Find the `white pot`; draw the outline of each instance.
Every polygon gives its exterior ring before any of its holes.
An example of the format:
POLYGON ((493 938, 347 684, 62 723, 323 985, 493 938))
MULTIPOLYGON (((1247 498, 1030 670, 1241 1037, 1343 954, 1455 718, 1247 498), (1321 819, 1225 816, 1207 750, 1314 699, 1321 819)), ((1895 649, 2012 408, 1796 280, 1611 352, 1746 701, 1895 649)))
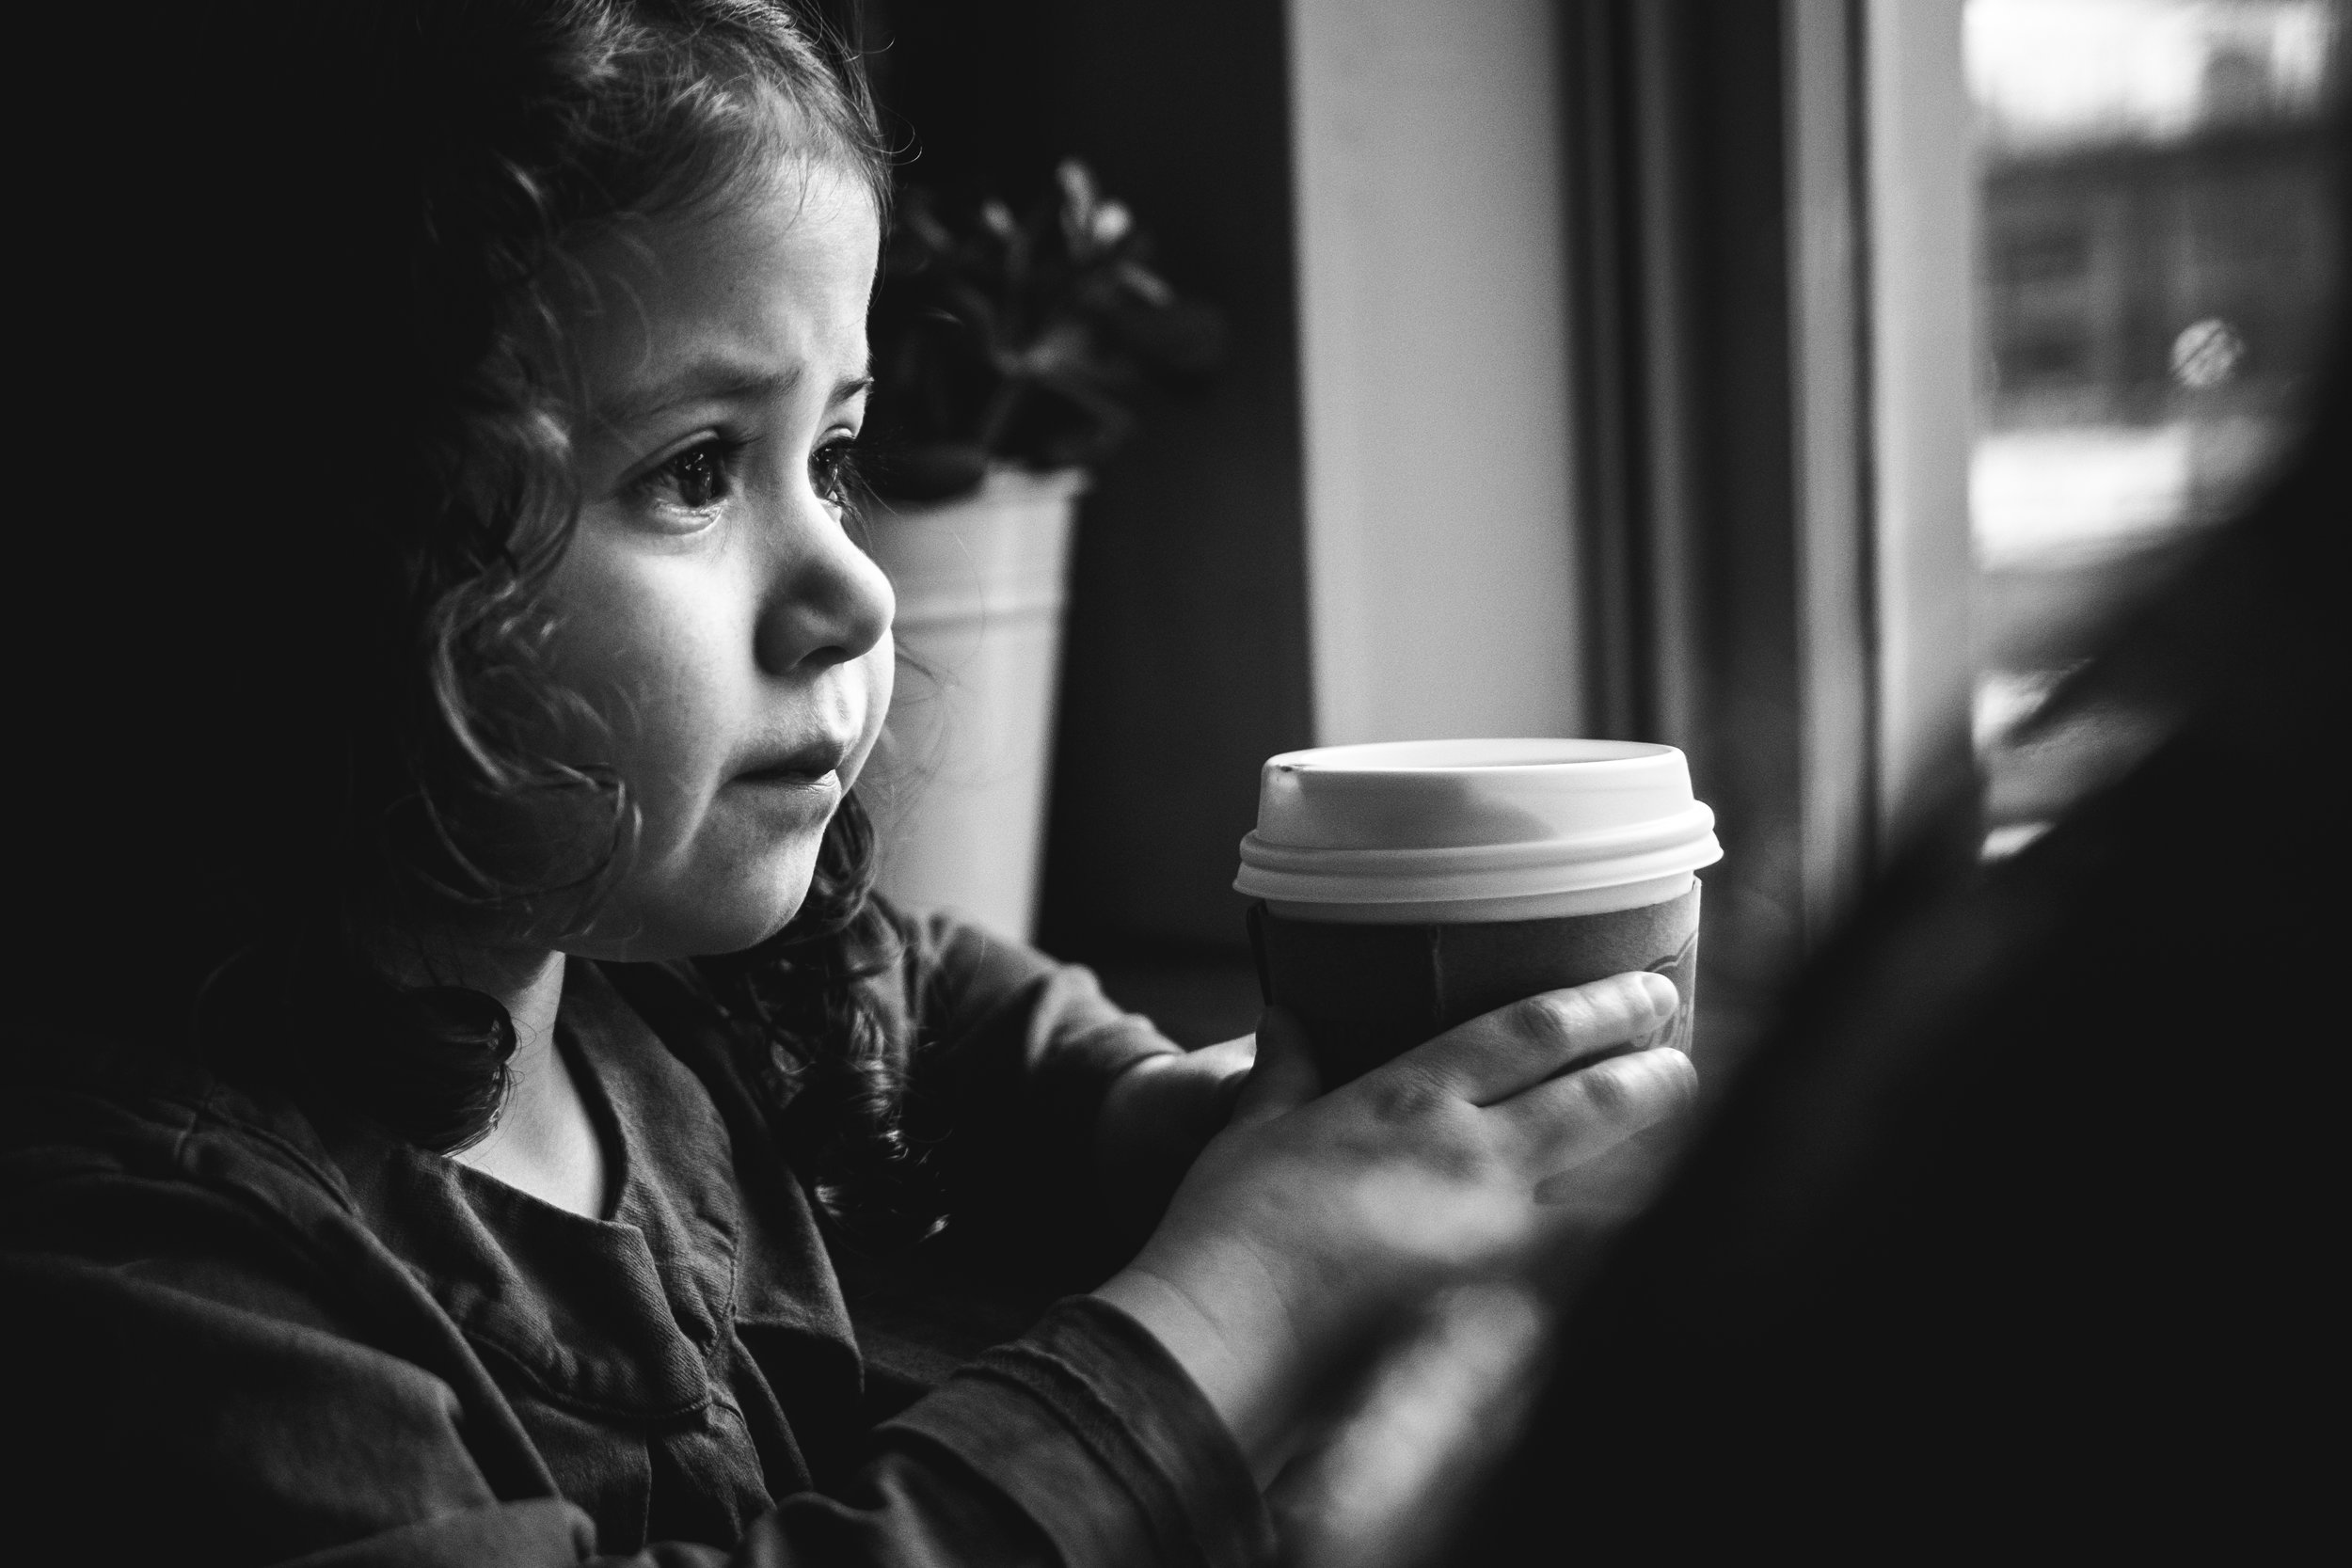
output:
POLYGON ((977 493, 949 502, 869 509, 871 548, 898 591, 896 635, 900 652, 896 692, 883 738, 859 786, 882 833, 879 888, 895 901, 917 908, 946 907, 1006 934, 1027 937, 1035 917, 1073 519, 1087 476, 1077 469, 1041 475, 1008 469, 991 473, 977 493))

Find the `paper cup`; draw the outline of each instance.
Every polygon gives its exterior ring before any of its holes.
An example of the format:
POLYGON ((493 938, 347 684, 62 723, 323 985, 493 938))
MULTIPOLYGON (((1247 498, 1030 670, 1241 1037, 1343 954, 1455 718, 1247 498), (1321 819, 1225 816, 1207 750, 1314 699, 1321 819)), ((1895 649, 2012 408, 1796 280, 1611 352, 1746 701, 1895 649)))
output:
POLYGON ((1694 872, 1721 858, 1710 811, 1692 797, 1685 758, 1673 747, 1620 742, 1539 739, 1410 742, 1317 749, 1277 755, 1263 766, 1258 826, 1243 842, 1236 889, 1256 898, 1249 923, 1264 996, 1300 1019, 1331 1087, 1456 1024, 1524 997, 1635 969, 1664 973, 1677 986, 1682 1007, 1656 1042, 1687 1045, 1693 1013, 1700 894, 1694 872))

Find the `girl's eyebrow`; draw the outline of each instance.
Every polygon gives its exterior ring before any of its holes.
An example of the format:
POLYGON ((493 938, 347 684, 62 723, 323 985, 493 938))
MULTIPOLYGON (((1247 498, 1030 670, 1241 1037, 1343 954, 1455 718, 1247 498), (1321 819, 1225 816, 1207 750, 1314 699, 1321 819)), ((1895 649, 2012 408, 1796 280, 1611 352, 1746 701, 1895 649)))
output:
MULTIPOLYGON (((648 421, 682 405, 706 402, 759 403, 787 395, 799 386, 803 375, 800 366, 779 371, 749 366, 732 358, 715 357, 692 360, 675 373, 650 386, 630 390, 607 402, 597 412, 597 422, 611 429, 627 429, 648 421)), ((870 374, 863 373, 839 379, 832 389, 828 406, 846 401, 874 385, 870 374)))

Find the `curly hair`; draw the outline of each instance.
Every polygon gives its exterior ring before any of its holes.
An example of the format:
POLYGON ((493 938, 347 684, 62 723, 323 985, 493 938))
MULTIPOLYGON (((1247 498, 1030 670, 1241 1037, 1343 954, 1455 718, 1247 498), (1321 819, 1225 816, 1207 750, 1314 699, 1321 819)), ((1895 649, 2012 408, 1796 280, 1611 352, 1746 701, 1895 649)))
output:
MULTIPOLYGON (((298 108, 311 150, 275 158, 251 187, 301 192, 300 217, 277 232, 333 258, 320 272, 398 305, 337 320, 342 358, 368 368, 358 418, 324 436, 373 475, 320 548, 351 612, 340 629, 342 788, 310 838, 246 903, 290 913, 255 943, 277 994, 310 1015, 342 1020, 353 1043, 307 1065, 396 1135, 448 1152, 485 1136, 501 1107, 515 1031, 499 1004, 465 988, 394 986, 370 958, 370 932, 417 927, 577 929, 631 859, 638 816, 627 783, 608 768, 573 767, 533 750, 550 714, 591 718, 549 671, 547 583, 572 538, 579 508, 567 413, 577 395, 556 353, 585 246, 619 229, 681 215, 794 160, 852 175, 886 211, 891 168, 857 59, 824 29, 763 0, 412 0, 311 12, 278 43, 333 85, 298 108)), ((874 835, 853 794, 826 830, 810 892, 789 927, 750 952, 684 966, 737 1037, 748 1076, 767 1088, 792 1132, 790 1153, 835 1222, 896 1227, 912 1189, 898 1123, 908 1056, 863 984, 895 958, 894 928, 870 900, 874 835)))

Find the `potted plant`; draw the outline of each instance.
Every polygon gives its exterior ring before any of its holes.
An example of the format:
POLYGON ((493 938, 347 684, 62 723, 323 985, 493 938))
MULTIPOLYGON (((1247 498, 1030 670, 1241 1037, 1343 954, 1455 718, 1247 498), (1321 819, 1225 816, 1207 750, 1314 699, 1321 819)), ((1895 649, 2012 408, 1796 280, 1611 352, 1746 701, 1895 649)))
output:
POLYGON ((961 218, 930 192, 910 187, 898 198, 872 322, 876 376, 869 544, 898 591, 899 688, 868 789, 883 836, 881 886, 912 906, 948 906, 1009 934, 1027 935, 1033 923, 1073 518, 1089 472, 1130 433, 1133 397, 1147 379, 1197 376, 1222 357, 1223 324, 1214 309, 1181 296, 1152 268, 1148 243, 1123 204, 1104 198, 1083 163, 1061 164, 1052 197, 1022 220, 1001 200, 986 200, 961 218))

